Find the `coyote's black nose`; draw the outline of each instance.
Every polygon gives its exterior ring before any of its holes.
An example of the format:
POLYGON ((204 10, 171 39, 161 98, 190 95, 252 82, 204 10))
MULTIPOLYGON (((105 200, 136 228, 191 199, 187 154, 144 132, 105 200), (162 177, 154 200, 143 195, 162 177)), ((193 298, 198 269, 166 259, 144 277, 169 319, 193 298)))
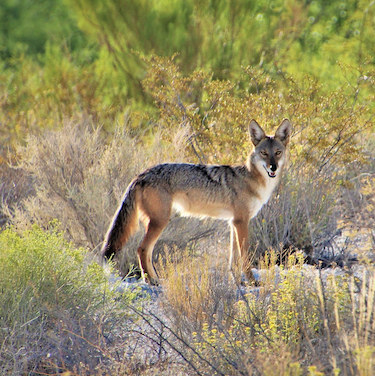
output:
POLYGON ((277 168, 276 164, 271 164, 270 167, 271 171, 275 172, 277 169, 277 168))

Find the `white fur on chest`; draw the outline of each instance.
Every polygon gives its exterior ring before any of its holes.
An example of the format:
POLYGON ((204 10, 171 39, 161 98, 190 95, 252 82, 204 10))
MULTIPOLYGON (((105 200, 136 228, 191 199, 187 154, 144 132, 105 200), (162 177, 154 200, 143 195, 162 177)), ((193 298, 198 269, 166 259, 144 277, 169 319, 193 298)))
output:
POLYGON ((271 196, 278 183, 279 179, 278 177, 274 178, 269 178, 267 175, 266 181, 266 185, 258 189, 258 197, 254 198, 250 209, 250 216, 251 218, 255 217, 262 207, 263 205, 267 203, 271 196))

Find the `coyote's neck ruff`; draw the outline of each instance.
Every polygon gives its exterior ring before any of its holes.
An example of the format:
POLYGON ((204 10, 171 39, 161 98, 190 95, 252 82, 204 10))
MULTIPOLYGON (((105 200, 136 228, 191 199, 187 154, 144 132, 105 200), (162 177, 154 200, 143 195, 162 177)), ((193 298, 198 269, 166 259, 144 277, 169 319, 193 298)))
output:
MULTIPOLYGON (((202 217, 206 216, 230 220, 235 235, 232 239, 230 266, 239 255, 245 259, 248 247, 248 228, 249 220, 256 215, 261 208, 269 199, 279 180, 286 161, 286 149, 291 133, 291 124, 286 118, 281 124, 273 137, 267 136, 255 120, 250 121, 249 130, 254 149, 245 166, 179 164, 161 164, 151 168, 142 173, 131 182, 109 228, 102 250, 102 256, 107 260, 121 249, 138 226, 139 219, 142 219, 146 229, 145 235, 138 249, 139 262, 143 277, 152 283, 157 282, 157 275, 152 263, 152 254, 155 243, 170 219, 172 208, 178 209, 182 214, 202 217), (238 252, 234 251, 236 245, 238 252)), ((248 277, 252 276, 250 270, 245 270, 248 277)))

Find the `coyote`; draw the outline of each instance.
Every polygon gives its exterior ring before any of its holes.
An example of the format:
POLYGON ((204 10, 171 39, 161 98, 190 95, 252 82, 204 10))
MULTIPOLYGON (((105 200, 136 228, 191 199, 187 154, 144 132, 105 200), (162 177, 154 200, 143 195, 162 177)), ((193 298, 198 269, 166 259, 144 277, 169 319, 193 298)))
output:
MULTIPOLYGON (((116 252, 120 251, 129 238, 138 228, 139 219, 145 224, 146 233, 137 251, 143 279, 152 284, 156 284, 158 280, 152 261, 152 256, 154 245, 168 223, 173 208, 188 216, 211 217, 228 220, 231 225, 231 247, 229 261, 230 270, 239 256, 243 261, 247 261, 248 241, 248 223, 269 199, 279 181, 286 162, 286 151, 292 128, 289 120, 285 118, 278 128, 274 136, 267 136, 256 121, 252 120, 249 125, 249 131, 254 150, 249 156, 246 164, 241 166, 189 164, 185 163, 168 163, 156 165, 137 176, 129 185, 107 232, 101 253, 104 260, 110 259, 116 252)), ((249 280, 253 278, 249 263, 244 262, 245 274, 249 280)))

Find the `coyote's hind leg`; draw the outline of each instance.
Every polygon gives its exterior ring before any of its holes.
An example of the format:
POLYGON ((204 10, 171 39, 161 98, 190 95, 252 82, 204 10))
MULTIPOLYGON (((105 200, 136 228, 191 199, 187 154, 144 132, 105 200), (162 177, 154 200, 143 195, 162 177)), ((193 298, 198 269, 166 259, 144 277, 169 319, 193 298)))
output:
POLYGON ((156 284, 158 279, 156 272, 153 265, 152 260, 153 249, 156 242, 162 232, 167 225, 168 221, 160 221, 150 220, 147 228, 146 233, 137 251, 138 255, 139 264, 141 269, 142 274, 142 278, 152 284, 156 284))
POLYGON ((142 274, 142 278, 152 284, 156 284, 158 279, 157 275, 152 262, 153 249, 156 242, 169 221, 172 207, 172 199, 169 193, 164 190, 151 187, 145 189, 142 193, 140 209, 143 215, 146 232, 144 237, 137 251, 139 263, 142 274))

